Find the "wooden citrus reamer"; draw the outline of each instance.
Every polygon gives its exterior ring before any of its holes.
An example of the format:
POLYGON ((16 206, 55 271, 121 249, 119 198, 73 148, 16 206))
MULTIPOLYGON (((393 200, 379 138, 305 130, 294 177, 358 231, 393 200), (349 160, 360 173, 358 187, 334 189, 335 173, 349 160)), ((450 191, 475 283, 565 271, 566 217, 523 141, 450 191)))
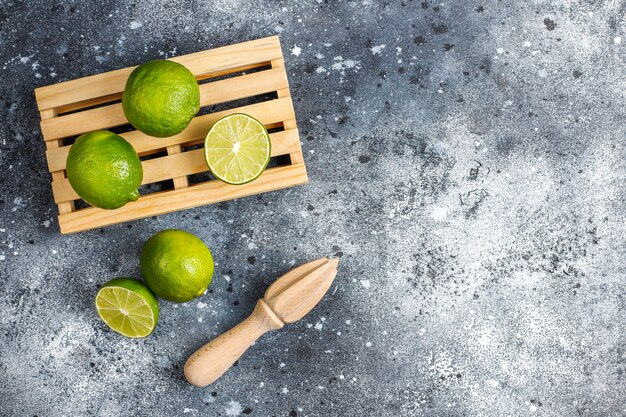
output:
POLYGON ((330 287, 337 273, 338 259, 321 258, 302 265, 290 271, 274 282, 267 290, 263 299, 259 300, 254 310, 250 316, 230 330, 214 339, 202 347, 189 357, 184 367, 184 375, 191 384, 202 387, 212 383, 225 373, 258 338, 269 331, 282 328, 285 323, 291 323, 297 321, 309 312, 321 299, 330 287))
POLYGON ((46 157, 51 175, 53 196, 59 210, 58 220, 61 233, 71 233, 261 193, 302 184, 308 182, 281 46, 277 36, 260 39, 170 58, 188 68, 200 83, 200 112, 181 133, 167 138, 154 138, 131 128, 122 110, 121 97, 126 81, 135 67, 125 68, 38 88, 34 92, 41 117, 41 132, 46 145, 46 157), (119 129, 121 134, 135 149, 142 160, 144 175, 142 185, 159 183, 162 189, 158 191, 142 186, 140 199, 115 210, 105 210, 85 205, 70 185, 65 172, 67 156, 73 140, 81 134, 98 129, 119 129), (246 185, 229 185, 217 180, 204 178, 201 174, 208 171, 202 149, 198 149, 211 126, 220 118, 233 113, 247 113, 260 121, 270 130, 271 158, 281 157, 281 165, 267 168, 259 178, 246 185), (216 112, 216 105, 226 109, 216 112))

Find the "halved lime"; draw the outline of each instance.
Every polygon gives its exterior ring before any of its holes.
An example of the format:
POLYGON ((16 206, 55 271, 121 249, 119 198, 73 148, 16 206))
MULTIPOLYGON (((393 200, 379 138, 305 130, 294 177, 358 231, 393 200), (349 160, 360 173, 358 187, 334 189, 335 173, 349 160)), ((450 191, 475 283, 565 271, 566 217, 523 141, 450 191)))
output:
POLYGON ((245 114, 237 113, 225 117, 217 121, 207 134, 205 141, 205 159, 212 174, 219 179, 229 184, 236 185, 245 184, 259 177, 269 162, 271 151, 271 145, 268 131, 257 119, 245 114))
POLYGON ((95 302, 98 313, 104 322, 113 330, 125 336, 132 338, 141 338, 150 335, 156 327, 159 315, 159 309, 157 299, 147 286, 140 281, 130 278, 116 278, 106 283, 97 293, 95 302))

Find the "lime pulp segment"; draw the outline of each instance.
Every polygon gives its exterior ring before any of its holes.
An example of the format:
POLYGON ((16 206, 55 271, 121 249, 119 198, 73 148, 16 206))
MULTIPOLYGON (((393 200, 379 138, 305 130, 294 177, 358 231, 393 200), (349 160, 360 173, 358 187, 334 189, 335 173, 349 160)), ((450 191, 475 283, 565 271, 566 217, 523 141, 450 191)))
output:
POLYGON ((147 336, 152 333, 156 325, 156 319, 153 311, 146 301, 141 296, 126 288, 112 286, 101 288, 96 297, 96 305, 98 313, 104 322, 113 330, 125 336, 133 338, 138 338, 147 336))
POLYGON ((245 184, 259 177, 269 162, 271 151, 271 144, 269 135, 266 128, 257 119, 245 114, 232 114, 217 121, 210 130, 205 140, 205 157, 209 168, 215 177, 227 183, 235 185, 245 184))

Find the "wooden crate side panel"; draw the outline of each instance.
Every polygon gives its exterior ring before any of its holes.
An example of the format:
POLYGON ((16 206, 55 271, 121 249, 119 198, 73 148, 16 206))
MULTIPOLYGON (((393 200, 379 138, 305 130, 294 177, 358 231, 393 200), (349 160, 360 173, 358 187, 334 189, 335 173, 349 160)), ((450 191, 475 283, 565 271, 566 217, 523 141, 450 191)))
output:
MULTIPOLYGON (((204 156, 204 149, 181 152, 174 148, 170 151, 168 146, 168 155, 148 160, 142 162, 144 176, 142 181, 143 185, 171 179, 175 180, 174 184, 176 189, 185 188, 188 184, 186 176, 209 171, 204 156), (185 178, 180 180, 175 181, 179 178, 185 178)), ((270 135, 272 146, 272 157, 288 154, 296 148, 299 141, 297 130, 293 129, 289 131, 277 132, 270 135)), ((52 186, 55 202, 60 203, 81 199, 70 184, 66 177, 52 181, 52 186)), ((181 145, 173 145, 179 147, 181 145)))
POLYGON ((307 183, 308 179, 304 165, 299 164, 268 169, 254 182, 240 186, 230 185, 216 180, 182 189, 145 196, 116 210, 104 210, 96 208, 90 208, 71 213, 60 215, 59 222, 62 233, 70 233, 152 216, 219 202, 307 183))
MULTIPOLYGON (((277 36, 270 37, 171 58, 171 60, 185 65, 196 77, 205 78, 210 75, 222 74, 226 72, 269 62, 273 59, 282 57, 279 40, 277 36)), ((48 109, 72 105, 78 103, 82 103, 86 106, 93 105, 91 100, 106 97, 116 97, 122 92, 127 79, 136 66, 117 70, 39 88, 34 90, 40 111, 48 109)))
MULTIPOLYGON (((244 75, 200 85, 200 106, 203 107, 268 93, 280 90, 288 86, 286 75, 282 69, 274 69, 266 71, 244 75)), ((129 123, 123 112, 121 102, 106 106, 87 110, 41 121, 41 130, 45 140, 53 140, 78 135, 90 131, 115 127, 125 125, 129 123)))

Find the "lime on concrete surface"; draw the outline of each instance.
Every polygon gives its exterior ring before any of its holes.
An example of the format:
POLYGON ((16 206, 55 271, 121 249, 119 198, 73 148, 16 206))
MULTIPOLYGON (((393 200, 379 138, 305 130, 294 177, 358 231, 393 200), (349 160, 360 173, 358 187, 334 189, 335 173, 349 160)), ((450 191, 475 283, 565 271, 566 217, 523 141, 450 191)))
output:
POLYGON ((122 105, 124 113, 129 122, 136 128, 147 135, 158 137, 168 137, 179 133, 186 128, 194 116, 198 113, 200 102, 199 86, 193 74, 184 66, 175 62, 166 60, 154 60, 145 63, 135 68, 129 77, 125 86, 122 99, 122 105))
POLYGON ((210 170, 215 177, 229 184, 238 185, 247 183, 259 177, 269 162, 271 154, 271 143, 267 129, 256 119, 248 115, 239 113, 227 116, 217 121, 207 134, 205 141, 205 159, 210 170))
POLYGON ((137 200, 139 196, 139 188, 143 178, 143 171, 141 162, 132 145, 119 135, 105 130, 98 130, 81 135, 71 147, 67 159, 66 167, 67 177, 72 187, 83 200, 94 206, 105 209, 116 209, 131 201, 137 200))
POLYGON ((96 306, 98 313, 104 322, 113 330, 127 337, 134 338, 140 338, 145 337, 152 333, 156 327, 159 315, 159 309, 157 299, 147 286, 138 280, 130 278, 116 278, 106 283, 98 292, 96 296, 96 306))
POLYGON ((141 272, 148 287, 159 297, 176 302, 185 302, 197 297, 203 295, 211 281, 214 268, 212 254, 202 240, 190 233, 180 230, 173 229, 159 232, 150 238, 143 247, 140 259, 141 272))

